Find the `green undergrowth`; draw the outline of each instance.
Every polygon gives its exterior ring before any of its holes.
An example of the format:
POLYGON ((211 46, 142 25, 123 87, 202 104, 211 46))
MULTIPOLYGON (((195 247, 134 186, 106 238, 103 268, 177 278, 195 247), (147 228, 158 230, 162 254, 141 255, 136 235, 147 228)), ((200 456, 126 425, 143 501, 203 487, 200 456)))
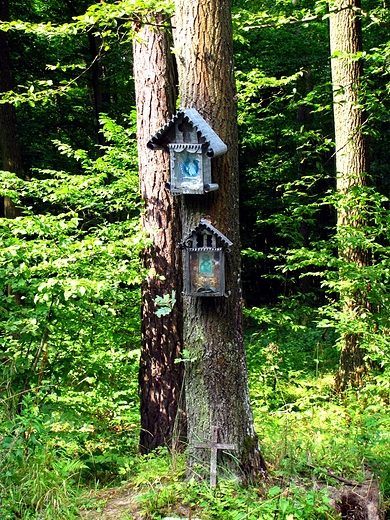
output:
POLYGON ((264 330, 249 330, 247 336, 247 351, 250 388, 256 427, 262 446, 262 450, 271 471, 284 478, 319 478, 334 484, 335 480, 326 477, 329 470, 342 477, 356 481, 365 479, 369 471, 379 478, 384 498, 389 494, 389 478, 390 458, 388 452, 390 437, 389 396, 390 385, 383 382, 389 376, 385 367, 380 375, 367 375, 365 387, 348 391, 341 395, 334 393, 334 377, 338 364, 338 351, 335 346, 336 338, 333 332, 309 326, 288 324, 280 327, 271 326, 264 330))
POLYGON ((95 377, 87 377, 85 363, 83 367, 84 372, 79 385, 57 387, 55 392, 42 385, 41 391, 29 393, 24 397, 19 413, 11 416, 6 402, 2 402, 2 421, 0 425, 0 519, 11 520, 19 518, 56 520, 79 518, 80 505, 79 500, 85 490, 95 486, 104 486, 118 479, 118 475, 128 472, 132 460, 138 460, 139 418, 137 394, 137 375, 138 351, 103 353, 95 350, 95 377))
POLYGON ((210 489, 208 483, 199 483, 192 479, 188 481, 183 480, 185 461, 181 457, 180 464, 176 466, 176 471, 165 475, 166 478, 150 479, 146 463, 144 467, 143 478, 134 481, 145 489, 138 499, 140 514, 147 519, 161 519, 167 516, 200 518, 205 519, 247 520, 284 518, 290 520, 294 518, 321 519, 333 518, 329 504, 329 500, 325 491, 321 490, 316 491, 302 487, 294 483, 286 486, 276 480, 260 481, 248 487, 242 487, 235 482, 223 479, 219 481, 216 489, 210 489))
POLYGON ((234 480, 220 479, 214 491, 207 484, 185 479, 185 454, 163 448, 143 457, 138 452, 137 355, 128 356, 122 376, 110 381, 112 387, 91 384, 78 393, 45 396, 40 405, 38 395, 25 400, 21 413, 12 421, 3 419, 0 449, 2 473, 0 480, 0 517, 5 520, 26 519, 69 520, 82 517, 105 520, 104 511, 110 507, 110 498, 104 491, 109 488, 126 497, 127 507, 118 512, 117 519, 161 519, 166 516, 229 520, 280 519, 338 519, 330 501, 331 489, 340 485, 333 475, 359 483, 372 476, 379 480, 384 509, 390 494, 390 435, 389 390, 383 375, 371 377, 364 388, 339 395, 334 392, 334 377, 338 356, 333 335, 310 325, 266 325, 261 329, 256 322, 248 321, 246 341, 250 391, 256 428, 269 475, 244 488, 234 480), (125 384, 125 374, 131 384, 125 384))

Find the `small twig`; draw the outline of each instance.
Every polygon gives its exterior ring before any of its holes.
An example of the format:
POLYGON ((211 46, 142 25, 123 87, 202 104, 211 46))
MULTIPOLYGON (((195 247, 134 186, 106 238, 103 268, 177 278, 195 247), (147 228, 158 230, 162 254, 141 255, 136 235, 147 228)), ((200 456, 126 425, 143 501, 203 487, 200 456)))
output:
MULTIPOLYGON (((327 470, 326 475, 334 479, 353 487, 361 486, 362 484, 359 483, 355 481, 349 480, 341 476, 337 475, 331 470, 327 470)), ((316 469, 315 467, 309 464, 307 466, 312 470, 316 469)))
POLYGON ((45 325, 40 343, 40 344, 34 359, 31 370, 34 373, 37 367, 42 352, 47 343, 49 332, 47 325, 45 325))
POLYGON ((349 480, 337 475, 330 470, 328 470, 327 473, 328 476, 346 484, 354 487, 359 486, 363 485, 359 483, 358 482, 349 480))

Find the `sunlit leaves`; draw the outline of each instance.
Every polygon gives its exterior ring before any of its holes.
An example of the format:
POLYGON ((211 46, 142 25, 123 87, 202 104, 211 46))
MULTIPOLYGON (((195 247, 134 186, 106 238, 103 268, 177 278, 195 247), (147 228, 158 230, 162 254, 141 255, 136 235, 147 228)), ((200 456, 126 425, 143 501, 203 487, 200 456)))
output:
POLYGON ((98 27, 107 28, 108 25, 114 27, 120 23, 125 24, 129 31, 133 22, 143 23, 143 18, 149 18, 149 14, 155 12, 165 12, 172 15, 173 6, 173 2, 168 0, 124 0, 111 3, 97 3, 90 6, 83 15, 73 17, 73 21, 60 25, 56 25, 51 22, 43 23, 33 23, 20 20, 6 21, 0 21, 0 30, 7 32, 11 30, 16 31, 21 31, 38 35, 42 35, 48 38, 57 37, 72 36, 93 29, 97 30, 98 27))
POLYGON ((176 293, 173 289, 171 296, 170 294, 166 294, 162 297, 158 295, 156 296, 155 301, 157 307, 158 307, 156 311, 155 310, 155 314, 159 317, 165 316, 171 313, 176 302, 176 293))
MULTIPOLYGON (((129 47, 143 24, 169 26, 170 17, 173 11, 173 2, 168 0, 124 0, 111 3, 107 2, 92 4, 88 7, 84 14, 76 16, 69 15, 69 22, 57 24, 53 21, 35 23, 29 20, 22 19, 6 21, 0 21, 0 30, 9 33, 20 33, 29 43, 28 47, 35 48, 37 42, 50 50, 42 57, 45 61, 40 65, 47 71, 41 78, 36 77, 27 80, 8 91, 0 93, 0 103, 11 103, 17 106, 26 102, 32 107, 39 103, 45 104, 54 101, 57 96, 71 95, 83 76, 87 75, 94 63, 84 59, 80 61, 80 56, 85 54, 84 50, 78 51, 70 57, 66 52, 61 56, 62 46, 69 46, 74 48, 86 41, 86 35, 94 35, 99 42, 98 47, 98 58, 102 59, 113 47, 116 53, 119 48, 123 47, 121 59, 129 52, 124 47, 129 47), (166 13, 166 22, 156 21, 152 13, 166 13)), ((71 7, 70 12, 75 13, 71 7)))
POLYGON ((104 156, 93 162, 85 152, 64 150, 82 163, 84 169, 82 176, 48 170, 26 182, 7 172, 2 172, 3 193, 13 193, 15 199, 21 207, 21 216, 14 219, 0 219, 0 278, 1 282, 0 309, 0 347, 3 353, 3 377, 8 377, 14 393, 25 387, 25 392, 40 379, 60 382, 65 375, 58 364, 59 357, 82 367, 83 351, 93 341, 95 351, 108 348, 120 349, 125 345, 136 347, 138 339, 139 307, 139 287, 142 277, 139 255, 145 244, 139 221, 139 199, 137 190, 136 151, 132 128, 125 129, 105 118, 108 139, 104 156), (43 373, 40 358, 44 351, 47 359, 43 373), (31 203, 28 208, 23 204, 27 200, 31 203))
POLYGON ((244 40, 241 32, 273 27, 275 30, 284 26, 305 25, 324 20, 327 16, 327 3, 323 0, 319 0, 315 2, 294 2, 282 0, 268 5, 263 2, 255 3, 251 2, 250 8, 246 9, 241 7, 233 10, 233 21, 236 38, 244 40))

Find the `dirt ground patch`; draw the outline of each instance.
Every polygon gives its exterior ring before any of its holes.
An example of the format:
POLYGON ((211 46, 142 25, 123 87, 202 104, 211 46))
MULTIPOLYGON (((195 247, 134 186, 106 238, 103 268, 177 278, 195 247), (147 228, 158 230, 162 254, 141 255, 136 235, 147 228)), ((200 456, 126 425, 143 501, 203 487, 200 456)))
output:
POLYGON ((91 509, 80 510, 81 518, 91 520, 138 520, 142 518, 139 511, 140 507, 139 498, 142 494, 138 491, 135 491, 130 488, 113 488, 98 492, 93 497, 94 507, 91 509))
MULTIPOLYGON (((87 508, 80 511, 81 517, 86 520, 144 520, 148 517, 142 511, 142 505, 139 498, 145 493, 145 490, 134 490, 129 486, 118 488, 113 488, 95 493, 91 497, 94 505, 91 509, 87 508)), ((187 507, 177 505, 171 515, 180 518, 192 518, 195 520, 195 517, 187 507)))

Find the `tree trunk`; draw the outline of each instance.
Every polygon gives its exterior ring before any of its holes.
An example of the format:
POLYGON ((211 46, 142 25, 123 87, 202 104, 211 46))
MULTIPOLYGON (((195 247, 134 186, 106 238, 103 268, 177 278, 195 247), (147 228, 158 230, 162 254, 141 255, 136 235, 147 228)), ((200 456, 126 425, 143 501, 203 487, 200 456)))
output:
MULTIPOLYGON (((313 128, 313 114, 310 107, 305 104, 299 104, 297 111, 297 118, 298 128, 304 127, 306 131, 313 128)), ((312 78, 312 74, 310 66, 308 66, 306 71, 303 71, 302 75, 297 82, 298 90, 304 98, 308 93, 312 91, 313 87, 312 78)), ((300 291, 304 294, 309 294, 313 289, 313 277, 304 274, 310 272, 310 268, 307 267, 299 272, 298 279, 300 291)), ((302 247, 308 248, 310 239, 309 226, 307 222, 307 215, 304 215, 300 225, 299 232, 301 236, 302 243, 302 247)), ((299 179, 307 174, 307 162, 300 151, 298 151, 299 162, 298 165, 298 173, 299 179)))
MULTIPOLYGON (((22 178, 22 161, 21 150, 17 128, 17 124, 15 107, 8 103, 0 104, 0 168, 14 173, 22 178)), ((0 92, 6 92, 12 89, 12 83, 11 70, 6 32, 0 31, 0 92)), ((17 210, 12 200, 8 197, 3 197, 3 216, 6 218, 15 218, 17 215, 17 210)), ((5 21, 9 20, 8 0, 0 0, 0 20, 5 21)))
MULTIPOLYGON (((355 10, 361 6, 359 0, 339 0, 331 5, 330 28, 331 63, 333 90, 336 156, 337 190, 342 197, 337 220, 338 232, 343 244, 339 250, 339 257, 347 263, 352 263, 359 267, 370 266, 371 256, 367 249, 351 245, 348 240, 354 229, 363 227, 367 224, 362 216, 363 208, 353 194, 354 187, 367 185, 368 161, 368 146, 362 130, 365 118, 360 102, 360 88, 362 73, 362 61, 356 59, 356 54, 362 51, 362 34, 360 22, 355 10)), ((364 353, 360 347, 358 334, 344 333, 339 369, 336 378, 336 387, 343 391, 349 384, 361 385, 365 369, 364 353)), ((344 304, 344 309, 353 319, 362 307, 366 305, 364 294, 346 291, 340 295, 344 304)))
MULTIPOLYGON (((169 181, 169 155, 151 151, 146 146, 151 136, 170 119, 175 109, 176 87, 173 58, 170 51, 171 40, 167 31, 146 26, 138 32, 138 38, 133 47, 135 88, 137 111, 137 135, 139 155, 140 188, 145 207, 142 226, 153 242, 144 254, 144 265, 150 270, 142 288, 142 340, 139 379, 141 406, 141 432, 140 441, 141 451, 145 453, 157 447, 168 443, 184 434, 185 428, 181 406, 184 396, 182 386, 183 366, 174 361, 180 356, 182 345, 182 309, 179 295, 182 289, 181 260, 177 245, 181 237, 181 231, 178 199, 173 198, 165 188, 165 183, 169 181), (172 312, 168 316, 156 317, 155 297, 171 294, 174 289, 178 298, 172 312)), ((161 22, 162 16, 158 15, 157 19, 161 22)))
MULTIPOLYGON (((108 112, 109 103, 110 99, 108 93, 103 91, 102 87, 104 76, 104 70, 101 65, 100 54, 101 38, 90 32, 88 34, 92 64, 91 68, 92 72, 93 101, 97 138, 97 142, 100 146, 104 146, 106 143, 104 135, 101 131, 100 118, 100 114, 103 112, 108 112)), ((99 154, 103 155, 104 151, 100 150, 99 154)))
POLYGON ((229 151, 220 157, 212 159, 213 181, 219 184, 219 190, 202 195, 183 195, 182 200, 182 222, 184 235, 199 224, 200 218, 209 215, 212 225, 233 242, 231 252, 227 253, 226 286, 231 293, 229 297, 184 297, 184 347, 189 350, 192 361, 186 362, 185 383, 189 453, 187 461, 188 474, 200 474, 199 465, 203 461, 204 475, 208 473, 210 459, 207 450, 195 447, 199 442, 211 440, 213 426, 219 429, 219 442, 235 444, 235 452, 220 453, 220 463, 244 481, 265 469, 254 427, 248 389, 245 353, 243 340, 240 274, 240 255, 238 185, 238 145, 232 46, 232 30, 230 4, 229 0, 176 0, 175 33, 175 45, 179 75, 179 94, 182 108, 195 108, 227 145, 229 151))

